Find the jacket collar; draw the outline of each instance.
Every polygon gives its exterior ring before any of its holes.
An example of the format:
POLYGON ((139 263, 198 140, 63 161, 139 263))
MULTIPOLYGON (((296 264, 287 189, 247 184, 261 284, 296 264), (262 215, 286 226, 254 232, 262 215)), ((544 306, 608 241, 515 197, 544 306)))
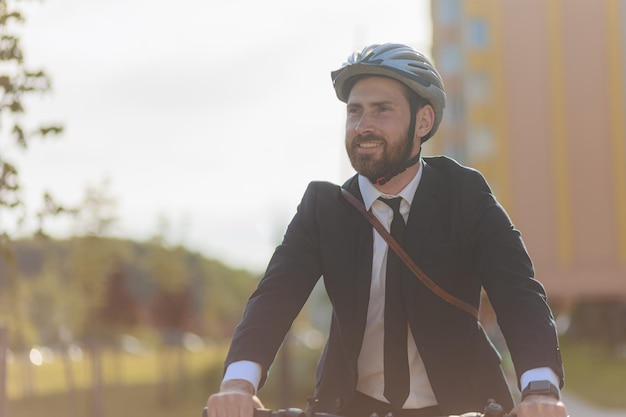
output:
POLYGON ((380 197, 391 198, 399 196, 403 198, 410 206, 421 181, 424 169, 424 165, 423 160, 420 160, 420 168, 414 178, 396 195, 385 194, 376 189, 369 179, 361 175, 358 175, 358 184, 363 198, 363 202, 367 210, 369 211, 374 201, 375 201, 380 197))

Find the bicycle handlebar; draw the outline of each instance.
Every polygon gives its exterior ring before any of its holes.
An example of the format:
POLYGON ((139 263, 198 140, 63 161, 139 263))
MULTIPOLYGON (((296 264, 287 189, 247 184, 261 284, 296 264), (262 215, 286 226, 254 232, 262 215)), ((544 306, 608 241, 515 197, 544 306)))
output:
MULTIPOLYGON (((255 409, 254 412, 253 417, 342 417, 342 416, 326 413, 315 412, 308 414, 303 410, 296 408, 288 408, 274 411, 269 409, 255 409)), ((435 417, 513 417, 515 416, 506 414, 500 405, 490 400, 490 401, 485 408, 484 413, 476 412, 468 412, 458 416, 457 415, 441 416, 432 416, 435 417)), ((203 417, 208 417, 207 407, 205 407, 202 414, 203 417)), ((378 416, 381 417, 388 417, 386 416, 378 416)))

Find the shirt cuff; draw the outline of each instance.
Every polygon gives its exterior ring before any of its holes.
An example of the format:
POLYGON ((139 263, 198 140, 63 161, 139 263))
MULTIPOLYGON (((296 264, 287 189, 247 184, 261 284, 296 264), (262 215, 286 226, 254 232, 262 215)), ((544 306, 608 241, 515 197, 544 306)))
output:
POLYGON ((547 367, 537 368, 531 369, 523 373, 520 379, 520 386, 522 391, 527 387, 530 382, 535 381, 541 381, 545 380, 549 381, 558 388, 560 385, 560 379, 557 375, 551 368, 547 367))
POLYGON ((243 360, 231 363, 226 370, 222 382, 235 379, 241 379, 250 382, 254 387, 255 392, 257 391, 262 375, 262 367, 258 364, 251 361, 243 360))

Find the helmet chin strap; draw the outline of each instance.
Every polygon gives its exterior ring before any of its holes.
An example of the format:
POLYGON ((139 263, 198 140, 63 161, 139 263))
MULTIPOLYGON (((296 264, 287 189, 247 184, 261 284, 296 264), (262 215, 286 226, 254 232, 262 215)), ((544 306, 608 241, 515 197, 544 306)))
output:
MULTIPOLYGON (((405 171, 406 169, 415 164, 420 160, 421 152, 421 148, 416 156, 407 159, 390 170, 386 175, 372 180, 376 184, 381 186, 397 175, 405 171)), ((410 100, 411 118, 408 135, 407 152, 409 154, 413 147, 416 123, 416 116, 418 104, 415 100, 410 100)))
POLYGON ((421 148, 417 155, 398 165, 387 174, 374 180, 375 183, 382 186, 394 177, 404 171, 411 166, 416 164, 420 160, 421 152, 421 148))

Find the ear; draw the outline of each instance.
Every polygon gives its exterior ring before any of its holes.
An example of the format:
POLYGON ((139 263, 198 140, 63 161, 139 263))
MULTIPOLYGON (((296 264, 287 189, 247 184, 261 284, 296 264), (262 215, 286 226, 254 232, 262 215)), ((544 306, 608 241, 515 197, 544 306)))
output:
POLYGON ((422 137, 426 136, 432 129, 433 127, 435 116, 433 107, 429 103, 420 108, 416 115, 415 136, 416 142, 420 142, 422 137))

